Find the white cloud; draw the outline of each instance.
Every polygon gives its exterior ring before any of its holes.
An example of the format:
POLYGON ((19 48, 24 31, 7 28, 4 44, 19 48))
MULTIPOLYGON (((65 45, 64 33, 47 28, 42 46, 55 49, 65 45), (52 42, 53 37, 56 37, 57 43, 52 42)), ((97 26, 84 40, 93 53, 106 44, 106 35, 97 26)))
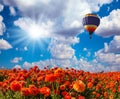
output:
POLYGON ((6 37, 9 38, 10 38, 10 35, 7 31, 6 37))
POLYGON ((70 46, 73 44, 75 44, 79 42, 79 39, 76 37, 68 37, 68 38, 61 36, 57 37, 54 37, 51 42, 49 46, 50 51, 53 58, 60 59, 69 59, 73 57, 75 53, 74 49, 70 46))
POLYGON ((42 37, 48 37, 52 35, 51 32, 52 34, 52 30, 54 23, 52 23, 51 21, 43 22, 38 23, 40 22, 35 22, 35 20, 33 20, 30 18, 19 18, 18 20, 14 22, 15 25, 19 27, 27 33, 29 34, 27 35, 31 35, 33 33, 37 33, 38 34, 39 32, 39 36, 42 37))
POLYGON ((120 69, 120 55, 108 54, 99 53, 100 55, 100 56, 98 55, 98 52, 96 57, 99 57, 99 59, 97 58, 90 61, 86 60, 86 59, 81 57, 79 61, 76 57, 74 57, 71 59, 66 59, 62 60, 56 59, 48 59, 41 61, 43 60, 36 62, 31 63, 25 62, 23 65, 23 67, 28 69, 36 65, 41 69, 45 68, 44 67, 44 66, 48 66, 53 67, 58 66, 63 68, 68 67, 78 69, 85 70, 83 71, 97 72, 106 71, 104 72, 113 71, 119 71, 120 69), (108 59, 110 56, 110 60, 108 59), (102 59, 103 57, 104 59, 102 59), (105 55, 105 58, 104 57, 105 55))
POLYGON ((18 51, 18 48, 15 48, 16 51, 18 51))
POLYGON ((5 24, 3 22, 3 18, 0 14, 0 35, 3 35, 3 32, 5 32, 5 24))
POLYGON ((112 42, 108 43, 110 44, 104 43, 104 48, 99 50, 95 53, 95 57, 97 64, 95 65, 98 67, 97 63, 98 64, 98 62, 101 66, 99 67, 101 68, 105 71, 119 71, 120 69, 119 65, 120 67, 120 36, 114 36, 113 40, 110 41, 112 42))
POLYGON ((10 12, 10 16, 11 15, 15 16, 16 14, 15 8, 11 6, 9 8, 10 12))
POLYGON ((105 69, 109 69, 105 71, 119 71, 120 69, 119 65, 120 67, 120 54, 118 54, 111 52, 107 52, 109 51, 105 52, 104 49, 106 48, 104 48, 100 50, 95 53, 96 59, 98 63, 102 64, 105 69))
POLYGON ((29 69, 30 68, 34 66, 35 65, 28 62, 26 60, 23 65, 23 68, 29 69))
POLYGON ((0 39, 0 49, 3 50, 7 50, 12 48, 12 47, 6 40, 0 39))
POLYGON ((91 56, 91 52, 88 51, 86 56, 89 57, 91 56))
POLYGON ((3 11, 4 7, 4 6, 0 4, 0 12, 3 11))
POLYGON ((61 59, 72 58, 75 52, 74 51, 69 45, 63 44, 57 44, 59 45, 52 46, 51 50, 50 50, 53 58, 57 58, 61 59))
POLYGON ((21 66, 20 65, 16 65, 12 68, 21 69, 21 66))
POLYGON ((28 50, 27 46, 25 46, 24 49, 26 52, 28 50))
POLYGON ((110 11, 110 7, 107 7, 107 11, 110 11))
POLYGON ((16 57, 10 61, 13 63, 20 63, 18 62, 22 61, 22 57, 16 57))
POLYGON ((108 50, 108 52, 119 53, 120 53, 120 36, 114 36, 113 40, 109 43, 108 50))
POLYGON ((100 50, 105 53, 120 53, 120 36, 115 36, 114 35, 113 40, 111 40, 109 44, 105 43, 104 44, 104 48, 100 50))
POLYGON ((96 1, 92 0, 94 1, 90 0, 86 0, 90 6, 90 9, 94 12, 95 11, 99 11, 100 7, 106 4, 110 4, 113 0, 94 0, 96 1))
POLYGON ((116 56, 114 53, 102 53, 101 51, 96 53, 96 57, 98 61, 103 63, 107 63, 111 64, 111 63, 115 62, 116 56))
POLYGON ((40 53, 40 57, 43 57, 45 55, 41 54, 40 53))
POLYGON ((83 51, 87 51, 88 49, 87 48, 83 48, 83 51))
POLYGON ((83 51, 86 52, 86 56, 89 57, 91 56, 91 53, 89 49, 85 48, 83 48, 83 51))
POLYGON ((71 69, 74 65, 76 68, 77 63, 77 59, 75 57, 71 59, 66 59, 62 60, 58 59, 47 59, 43 61, 41 60, 37 62, 30 63, 26 62, 23 64, 23 67, 28 68, 30 68, 36 65, 41 69, 45 68, 44 67, 44 66, 48 66, 53 67, 58 66, 63 68, 67 67, 71 67, 71 69))
POLYGON ((111 15, 106 16, 101 19, 100 25, 96 31, 95 33, 98 35, 105 37, 108 37, 114 35, 120 35, 120 24, 119 26, 120 20, 120 16, 119 18, 120 14, 120 9, 116 9, 118 10, 114 10, 109 14, 111 15))

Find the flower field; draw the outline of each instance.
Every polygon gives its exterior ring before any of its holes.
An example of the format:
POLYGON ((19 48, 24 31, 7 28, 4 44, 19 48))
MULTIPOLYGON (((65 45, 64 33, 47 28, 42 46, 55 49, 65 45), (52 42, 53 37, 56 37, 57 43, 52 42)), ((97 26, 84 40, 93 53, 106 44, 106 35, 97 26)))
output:
POLYGON ((36 66, 33 67, 28 70, 22 69, 1 70, 0 71, 0 99, 120 99, 120 72, 105 72, 93 73, 87 72, 80 70, 76 70, 73 68, 68 68, 64 69, 56 67, 50 69, 49 67, 46 67, 42 70, 41 70, 36 66))

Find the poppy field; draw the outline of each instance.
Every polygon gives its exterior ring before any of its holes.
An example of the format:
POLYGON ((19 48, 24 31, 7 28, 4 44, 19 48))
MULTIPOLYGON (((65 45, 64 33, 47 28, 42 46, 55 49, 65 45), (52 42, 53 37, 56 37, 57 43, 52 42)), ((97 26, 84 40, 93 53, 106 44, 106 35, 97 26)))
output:
POLYGON ((65 69, 57 67, 52 68, 46 67, 43 69, 42 70, 37 67, 39 66, 33 66, 35 67, 28 69, 30 70, 20 69, 16 69, 4 70, 0 70, 0 99, 120 99, 120 72, 100 72, 96 73, 86 72, 82 70, 77 70, 73 68, 65 68, 65 69))

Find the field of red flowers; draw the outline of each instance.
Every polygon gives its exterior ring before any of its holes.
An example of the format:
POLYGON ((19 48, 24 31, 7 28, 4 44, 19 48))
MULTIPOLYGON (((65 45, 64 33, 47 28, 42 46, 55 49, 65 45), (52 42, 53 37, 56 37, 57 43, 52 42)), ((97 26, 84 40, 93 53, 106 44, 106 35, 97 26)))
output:
POLYGON ((68 68, 64 69, 56 67, 50 69, 49 67, 46 67, 42 70, 41 70, 36 66, 33 67, 28 70, 22 69, 1 70, 0 71, 0 99, 120 99, 120 72, 105 72, 93 73, 87 72, 80 70, 76 70, 73 68, 68 68))

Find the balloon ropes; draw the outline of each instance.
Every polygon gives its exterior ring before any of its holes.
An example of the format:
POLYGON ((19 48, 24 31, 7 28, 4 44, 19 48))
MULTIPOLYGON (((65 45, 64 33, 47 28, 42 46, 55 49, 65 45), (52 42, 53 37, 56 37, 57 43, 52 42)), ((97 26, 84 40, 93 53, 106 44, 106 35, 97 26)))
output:
POLYGON ((91 14, 86 14, 83 18, 83 25, 84 27, 88 32, 90 36, 91 39, 92 37, 92 35, 95 30, 96 30, 100 23, 100 18, 95 14, 93 14, 89 13, 91 14))

